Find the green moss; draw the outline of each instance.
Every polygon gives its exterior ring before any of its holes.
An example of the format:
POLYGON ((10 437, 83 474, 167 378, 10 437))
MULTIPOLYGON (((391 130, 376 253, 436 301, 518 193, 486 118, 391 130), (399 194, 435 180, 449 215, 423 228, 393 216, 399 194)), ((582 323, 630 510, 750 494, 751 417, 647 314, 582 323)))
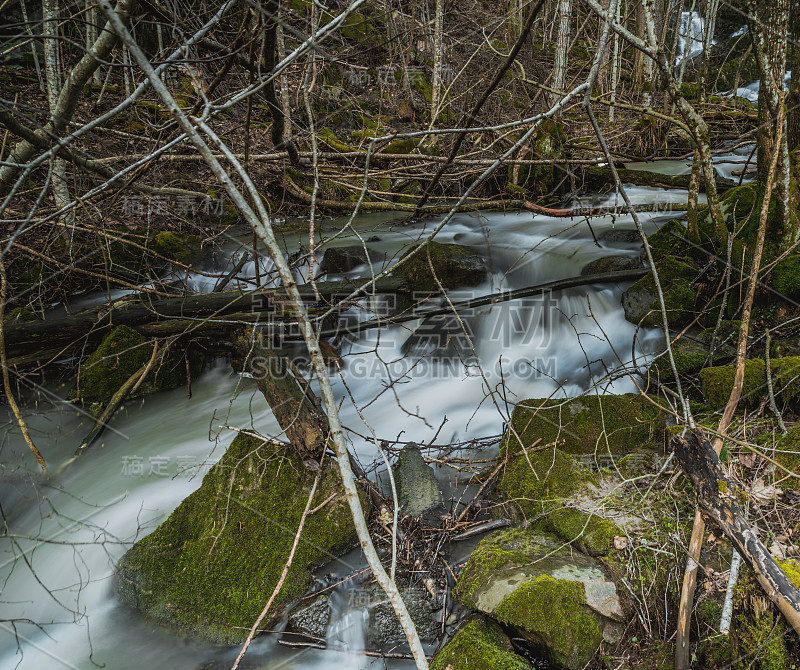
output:
MULTIPOLYGON (((671 256, 656 256, 656 268, 658 272, 668 318, 672 326, 679 327, 687 324, 695 318, 695 304, 697 300, 697 292, 693 285, 694 281, 698 274, 698 270, 682 260, 671 256)), ((623 303, 626 319, 631 322, 649 327, 663 327, 660 305, 653 277, 649 274, 633 284, 623 295, 623 303)))
POLYGON ((570 456, 557 449, 551 448, 543 451, 531 451, 527 457, 523 455, 509 460, 501 475, 495 494, 498 501, 506 503, 506 512, 512 516, 530 519, 561 505, 563 501, 571 496, 582 484, 597 483, 594 476, 580 468, 570 456))
POLYGON ((16 307, 5 313, 4 321, 21 321, 25 322, 37 320, 37 317, 30 311, 21 307, 16 307))
MULTIPOLYGON (((122 600, 142 611, 147 619, 176 628, 189 635, 227 644, 242 641, 277 584, 289 554, 314 478, 291 449, 239 433, 220 461, 206 476, 200 489, 189 496, 155 531, 135 544, 120 561, 118 587, 122 600)), ((322 473, 311 507, 333 497, 322 510, 307 517, 303 533, 284 584, 273 605, 269 623, 279 617, 284 605, 307 589, 313 569, 358 544, 349 509, 335 467, 329 460, 322 473)))
MULTIPOLYGON (((81 364, 78 376, 78 387, 75 395, 86 403, 107 403, 119 388, 150 359, 152 352, 152 343, 146 338, 127 326, 121 325, 113 329, 102 341, 95 351, 81 364)), ((138 390, 137 395, 141 395, 178 386, 186 382, 185 358, 177 352, 169 352, 150 372, 138 390)), ((198 374, 202 367, 202 358, 189 359, 193 367, 192 375, 198 374)))
MULTIPOLYGON (((482 260, 467 248, 456 244, 443 244, 435 242, 429 242, 426 247, 409 260, 406 261, 394 272, 405 279, 411 292, 426 293, 438 292, 438 288, 430 269, 428 257, 432 263, 438 279, 445 288, 451 288, 477 285, 485 278, 486 270, 482 260)), ((411 248, 403 257, 408 256, 415 247, 411 248)))
MULTIPOLYGON (((543 195, 556 191, 560 192, 569 188, 569 180, 564 180, 565 174, 563 166, 557 163, 565 157, 563 146, 566 136, 561 125, 551 120, 545 120, 531 138, 531 151, 525 153, 523 158, 527 160, 550 159, 551 163, 532 165, 520 165, 518 172, 518 185, 537 195, 543 195)), ((507 177, 509 183, 513 183, 513 177, 515 170, 515 166, 509 165, 507 177)))
MULTIPOLYGON (((708 348, 702 344, 684 337, 672 343, 673 358, 679 375, 684 375, 694 373, 702 368, 708 357, 708 348)), ((657 358, 653 364, 652 369, 658 373, 662 379, 671 380, 673 375, 671 364, 668 356, 664 354, 657 358)))
POLYGON ((329 127, 323 127, 318 133, 318 138, 330 147, 337 151, 344 152, 352 151, 352 148, 340 141, 329 127))
POLYGON ((648 242, 655 258, 669 256, 677 258, 692 258, 699 252, 688 242, 688 233, 685 225, 676 219, 672 219, 662 226, 654 233, 648 236, 648 242))
POLYGON ((775 451, 771 454, 777 462, 790 471, 797 474, 793 477, 782 470, 776 470, 775 477, 777 480, 781 480, 780 486, 783 488, 789 488, 800 489, 800 426, 795 426, 789 430, 786 435, 779 437, 775 446, 775 451))
POLYGON ((568 666, 581 668, 588 664, 601 644, 603 637, 597 620, 587 608, 584 585, 580 582, 556 579, 548 575, 542 575, 519 587, 501 602, 494 615, 499 621, 519 628, 531 642, 538 643, 551 649, 555 661, 568 666))
POLYGON ((782 260, 773 268, 771 284, 774 289, 787 298, 795 298, 800 296, 800 254, 793 254, 782 260))
POLYGON ((479 670, 483 669, 500 670, 529 670, 532 666, 521 657, 514 653, 510 641, 498 624, 487 617, 479 615, 471 618, 442 649, 436 656, 430 666, 431 670, 479 670))
POLYGON ((409 154, 413 153, 416 147, 416 143, 411 139, 402 139, 400 140, 396 140, 388 144, 382 151, 382 153, 391 154, 409 154))
MULTIPOLYGON (((711 406, 717 408, 724 406, 728 401, 735 377, 735 365, 708 367, 699 373, 706 402, 711 406)), ((794 400, 800 396, 800 357, 791 356, 771 359, 771 368, 774 376, 773 388, 775 395, 785 400, 794 400)), ((758 404, 767 391, 765 362, 761 359, 750 359, 745 362, 745 368, 741 402, 746 406, 752 407, 758 404)))
POLYGON ((749 613, 741 613, 735 617, 731 641, 735 651, 735 655, 743 660, 735 667, 751 667, 760 670, 788 670, 791 658, 787 649, 785 639, 787 627, 782 619, 778 619, 773 611, 769 611, 759 618, 749 613))
POLYGON ((792 559, 777 559, 775 560, 790 580, 795 586, 800 587, 800 564, 796 561, 792 559))
POLYGON ((539 525, 544 530, 553 533, 565 541, 573 543, 583 552, 593 556, 605 555, 609 553, 613 547, 614 536, 624 535, 623 531, 613 523, 600 517, 572 508, 563 508, 551 511, 539 525))
POLYGON ((161 232, 156 235, 152 244, 154 250, 169 259, 187 265, 197 261, 202 253, 201 248, 201 240, 198 236, 173 232, 161 232))
POLYGON ((570 454, 623 454, 642 445, 663 447, 667 413, 655 401, 638 394, 619 395, 588 395, 566 400, 544 399, 525 400, 517 403, 512 414, 511 423, 501 443, 501 452, 508 449, 517 454, 540 438, 539 446, 559 441, 559 449, 570 454))

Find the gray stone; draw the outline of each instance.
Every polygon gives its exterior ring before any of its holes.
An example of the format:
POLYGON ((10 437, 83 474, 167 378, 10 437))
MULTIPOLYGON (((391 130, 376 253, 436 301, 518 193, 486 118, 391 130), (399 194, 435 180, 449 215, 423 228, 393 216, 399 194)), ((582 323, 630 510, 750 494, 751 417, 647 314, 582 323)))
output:
POLYGON ((331 613, 328 595, 322 594, 310 602, 302 602, 292 610, 288 617, 287 632, 298 633, 313 638, 324 640, 326 635, 331 613))
POLYGON ((596 236, 599 243, 606 244, 628 244, 641 243, 641 237, 637 230, 633 229, 624 229, 616 228, 603 231, 596 236))
MULTIPOLYGON (((367 648, 382 647, 391 647, 408 642, 406 636, 390 602, 380 586, 374 583, 367 587, 367 628, 365 638, 367 648)), ((401 580, 399 584, 400 593, 422 641, 432 641, 435 633, 435 621, 434 610, 428 600, 428 594, 424 587, 412 587, 401 580)))
POLYGON ((401 452, 393 469, 393 474, 397 490, 400 507, 403 513, 412 516, 418 516, 440 505, 442 501, 441 491, 433 470, 426 464, 417 445, 409 443, 401 452))
POLYGON ((644 267, 643 259, 639 256, 619 255, 604 256, 589 263, 581 269, 581 276, 600 274, 638 269, 644 267))

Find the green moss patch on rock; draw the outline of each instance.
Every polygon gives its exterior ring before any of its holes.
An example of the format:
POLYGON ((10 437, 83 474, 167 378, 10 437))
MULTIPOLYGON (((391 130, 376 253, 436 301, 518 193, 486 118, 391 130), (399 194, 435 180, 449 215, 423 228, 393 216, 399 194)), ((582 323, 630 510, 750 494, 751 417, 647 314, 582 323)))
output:
MULTIPOLYGON (((468 248, 455 244, 444 244, 430 241, 426 246, 405 262, 394 273, 405 278, 412 292, 430 293, 439 291, 429 266, 429 256, 440 283, 446 288, 477 286, 486 278, 486 266, 482 258, 468 248)), ((404 254, 403 259, 412 252, 415 247, 404 254)))
MULTIPOLYGON (((723 407, 728 401, 735 377, 735 365, 708 367, 699 373, 705 399, 708 405, 715 408, 723 407)), ((771 359, 771 369, 773 377, 773 390, 776 396, 784 400, 794 400, 800 396, 800 357, 791 356, 771 359)), ((741 398, 742 406, 755 407, 767 393, 766 376, 766 365, 763 359, 750 359, 745 362, 744 379, 741 398)))
MULTIPOLYGON (((174 628, 190 636, 225 644, 242 642, 278 582, 289 554, 314 478, 291 449, 240 433, 220 460, 206 476, 200 489, 188 496, 158 529, 135 544, 119 562, 118 590, 122 600, 141 611, 147 619, 174 628)), ((274 603, 267 626, 282 615, 283 606, 306 590, 311 580, 311 570, 357 545, 355 530, 335 465, 329 461, 324 465, 311 507, 333 497, 322 509, 308 517, 287 578, 274 603)))
POLYGON ((466 623, 440 651, 436 656, 430 666, 431 670, 530 670, 531 666, 525 659, 514 653, 511 642, 498 624, 486 616, 474 615, 466 623))
POLYGON ((461 604, 489 615, 510 627, 532 644, 545 650, 554 661, 568 668, 582 668, 595 653, 603 640, 611 642, 618 640, 621 633, 620 622, 625 619, 614 583, 608 579, 596 561, 559 543, 551 536, 529 530, 509 529, 492 533, 481 541, 471 555, 458 579, 454 595, 461 604))
POLYGON ((170 260, 186 265, 190 265, 200 259, 202 255, 201 240, 198 236, 173 232, 162 232, 157 234, 153 240, 152 247, 155 251, 170 260))
POLYGON ((534 451, 510 459, 502 471, 493 497, 499 502, 504 503, 505 513, 515 519, 528 520, 535 518, 543 513, 559 506, 583 486, 596 483, 595 477, 581 467, 567 454, 554 447, 546 450, 534 451))
MULTIPOLYGON (((684 375, 696 372, 704 366, 708 358, 709 348, 702 343, 686 337, 682 337, 671 344, 675 366, 679 375, 684 375)), ((672 380, 673 373, 669 357, 665 352, 652 363, 651 370, 657 373, 662 380, 672 380)))
POLYGON ((515 406, 509 427, 502 441, 501 450, 509 450, 517 455, 540 439, 539 446, 557 442, 560 450, 572 454, 624 454, 644 444, 663 448, 667 414, 654 400, 639 394, 618 395, 588 395, 565 400, 545 399, 533 399, 521 401, 515 406))
MULTIPOLYGON (((152 342, 128 326, 121 325, 116 327, 106 336, 95 350, 80 366, 75 397, 86 403, 107 403, 120 387, 136 372, 148 362, 152 354, 152 342)), ((180 386, 186 382, 186 368, 184 356, 177 352, 168 351, 154 366, 137 391, 136 395, 143 395, 180 386)), ((190 355, 191 372, 194 377, 202 370, 203 357, 195 355, 190 355)))
MULTIPOLYGON (((699 273, 697 269, 680 259, 670 256, 665 256, 656 260, 656 268, 658 272, 668 318, 671 325, 677 327, 685 325, 695 319, 695 305, 698 293, 692 284, 699 273)), ((663 323, 658 296, 652 274, 637 281, 623 293, 622 302, 626 320, 632 323, 649 327, 663 327, 663 323)))
POLYGON ((792 254, 775 265, 772 271, 771 286, 780 294, 788 298, 793 299, 800 296, 800 254, 792 254))
POLYGON ((563 508, 551 511, 538 525, 542 530, 553 533, 566 542, 570 542, 581 551, 591 556, 600 556, 608 554, 613 548, 614 537, 625 534, 617 525, 606 519, 574 508, 563 508))

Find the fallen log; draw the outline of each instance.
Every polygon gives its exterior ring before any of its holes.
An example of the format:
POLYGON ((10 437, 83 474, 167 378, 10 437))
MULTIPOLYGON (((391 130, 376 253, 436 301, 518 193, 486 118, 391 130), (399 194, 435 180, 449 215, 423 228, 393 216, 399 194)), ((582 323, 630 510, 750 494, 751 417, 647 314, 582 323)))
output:
POLYGON ((582 207, 566 209, 559 209, 544 207, 528 201, 524 201, 523 206, 526 210, 552 217, 563 218, 598 216, 619 216, 624 215, 632 211, 656 213, 663 212, 687 212, 687 205, 682 203, 658 203, 642 205, 635 205, 631 208, 624 206, 612 206, 582 207))
POLYGON ((671 439, 671 444, 678 462, 693 486, 698 507, 704 515, 713 519, 732 543, 745 562, 752 571, 767 596, 783 615, 796 632, 800 635, 800 591, 787 576, 758 537, 757 532, 747 521, 737 499, 741 492, 733 481, 724 473, 720 461, 711 444, 701 431, 688 434, 687 440, 677 435, 671 439))
MULTIPOLYGON (((235 313, 248 313, 252 320, 265 313, 272 313, 274 318, 291 318, 284 310, 285 300, 278 289, 270 291, 229 291, 154 300, 147 296, 126 297, 110 305, 103 305, 75 314, 64 313, 48 315, 42 320, 12 322, 6 326, 6 345, 9 358, 30 357, 32 352, 48 350, 86 339, 99 340, 112 326, 125 325, 135 328, 148 326, 148 335, 172 334, 188 327, 198 327, 207 320, 235 313), (158 323, 164 326, 160 333, 155 327, 158 323), (181 322, 177 331, 174 322, 181 322)), ((330 303, 347 296, 361 284, 357 281, 317 282, 316 287, 324 301, 330 303)), ((376 281, 375 291, 379 293, 401 292, 406 288, 403 278, 387 277, 376 281)), ((317 303, 312 286, 299 286, 301 297, 311 303, 317 303)))
MULTIPOLYGON (((619 179, 625 184, 629 183, 638 186, 646 186, 673 189, 688 189, 691 175, 667 175, 645 170, 619 169, 619 179)), ((593 191, 599 191, 610 186, 615 186, 615 180, 609 167, 604 166, 600 167, 583 167, 583 189, 593 191)), ((716 175, 717 190, 721 193, 738 185, 736 181, 716 175)), ((701 184, 701 190, 705 189, 701 184)))

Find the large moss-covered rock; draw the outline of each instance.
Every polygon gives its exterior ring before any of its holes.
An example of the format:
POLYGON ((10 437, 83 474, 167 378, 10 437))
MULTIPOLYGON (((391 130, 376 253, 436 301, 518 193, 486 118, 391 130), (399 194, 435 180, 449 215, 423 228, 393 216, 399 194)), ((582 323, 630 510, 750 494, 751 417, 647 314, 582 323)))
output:
POLYGON ((565 400, 549 399, 533 399, 521 401, 515 406, 509 427, 504 436, 501 447, 517 454, 540 438, 539 446, 556 442, 560 450, 572 454, 624 454, 642 445, 663 446, 667 413, 651 398, 637 394, 619 395, 588 395, 565 400))
MULTIPOLYGON (((443 244, 435 242, 430 242, 410 259, 406 261, 396 270, 396 274, 406 279, 412 292, 426 293, 437 292, 438 288, 430 269, 428 257, 432 263, 439 281, 445 288, 468 287, 479 285, 485 279, 487 270, 483 259, 468 248, 455 244, 443 244)), ((411 250, 403 256, 408 256, 411 250)))
MULTIPOLYGON (((735 377, 735 365, 708 367, 700 372, 700 379, 707 404, 715 408, 723 407, 729 399, 735 377)), ((800 357, 790 356, 771 359, 772 383, 775 396, 785 400, 795 400, 800 394, 800 357)), ((744 379, 740 402, 744 406, 755 407, 768 392, 766 381, 766 365, 763 359, 750 359, 745 362, 744 379)))
POLYGON ((162 232, 157 234, 153 240, 152 245, 153 249, 160 254, 170 260, 186 265, 190 265, 200 259, 203 253, 201 245, 202 241, 198 236, 187 234, 172 232, 162 232))
MULTIPOLYGON (((669 256, 656 259, 656 267, 658 272, 668 318, 671 325, 677 327, 685 325, 695 318, 695 303, 697 299, 697 292, 692 283, 698 274, 698 270, 682 260, 669 256)), ((658 296, 652 275, 647 275, 633 284, 621 297, 626 320, 632 323, 649 327, 663 327, 663 323, 658 296)))
MULTIPOLYGON (((122 600, 141 611, 147 619, 177 629, 187 635, 226 644, 242 641, 273 591, 287 561, 315 476, 291 449, 240 433, 220 460, 204 478, 201 488, 185 499, 158 529, 135 544, 119 561, 118 590, 122 600)), ((283 606, 306 590, 311 580, 311 570, 357 545, 354 527, 335 464, 329 461, 323 467, 311 508, 332 497, 322 509, 308 516, 294 559, 265 626, 282 615, 283 606)))
POLYGON ((771 286, 779 293, 787 298, 794 299, 800 296, 800 254, 792 254, 775 265, 772 271, 771 286))
POLYGON ((510 529, 493 533, 482 540, 470 556, 458 580, 454 594, 461 604, 489 615, 509 627, 536 647, 547 651, 554 661, 568 668, 583 668, 592 658, 603 641, 614 642, 619 640, 624 613, 614 583, 607 578, 600 566, 594 559, 564 546, 551 536, 530 530, 510 529))
POLYGON ((560 506, 578 490, 587 485, 596 483, 595 477, 575 462, 572 457, 556 448, 547 448, 510 458, 501 472, 494 494, 496 500, 503 504, 505 514, 515 519, 524 520, 531 520, 545 512, 560 506))
MULTIPOLYGON (((687 337, 681 337, 680 339, 673 341, 671 345, 673 357, 678 374, 683 375, 696 372, 704 366, 708 358, 710 348, 703 343, 687 337)), ((656 359, 651 367, 651 372, 655 372, 663 379, 672 380, 673 373, 669 357, 666 351, 656 359)))
POLYGON ((466 623, 442 649, 436 656, 430 666, 431 670, 530 670, 531 666, 525 659, 514 653, 510 640, 499 625, 486 616, 477 615, 470 618, 466 623))
MULTIPOLYGON (((152 355, 152 344, 150 340, 129 327, 122 325, 115 328, 106 336, 95 350, 80 366, 75 396, 87 403, 107 403, 118 389, 136 372, 146 364, 152 355)), ((153 368, 137 391, 136 395, 142 395, 179 386, 186 383, 186 366, 184 356, 179 352, 168 351, 163 357, 157 360, 153 368)), ((190 355, 191 373, 196 376, 202 368, 203 358, 197 355, 190 355)))

